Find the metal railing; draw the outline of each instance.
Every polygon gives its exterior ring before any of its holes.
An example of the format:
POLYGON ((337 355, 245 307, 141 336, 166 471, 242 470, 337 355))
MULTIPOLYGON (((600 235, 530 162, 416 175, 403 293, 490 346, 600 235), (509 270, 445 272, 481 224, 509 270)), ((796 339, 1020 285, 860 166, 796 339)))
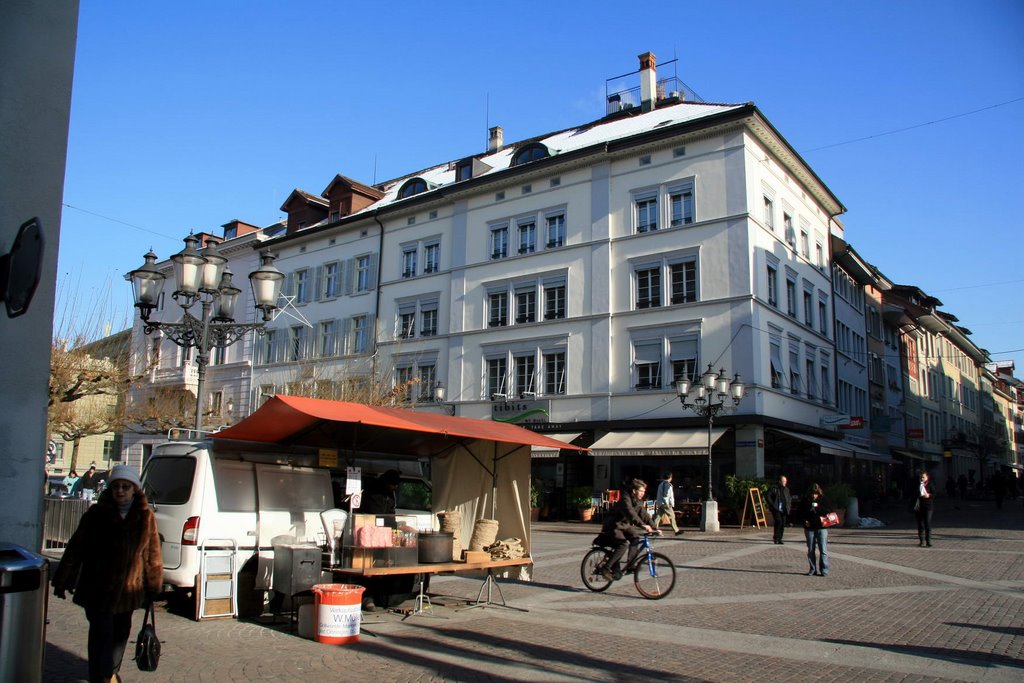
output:
POLYGON ((90 505, 92 501, 76 498, 44 498, 44 522, 43 527, 42 550, 64 548, 67 544, 78 525, 81 518, 90 505))

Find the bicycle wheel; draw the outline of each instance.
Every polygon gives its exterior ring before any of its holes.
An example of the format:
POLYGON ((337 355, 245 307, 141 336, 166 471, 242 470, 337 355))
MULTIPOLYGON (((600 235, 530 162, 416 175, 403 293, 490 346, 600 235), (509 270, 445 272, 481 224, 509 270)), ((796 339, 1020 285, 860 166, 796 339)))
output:
POLYGON ((658 553, 651 553, 648 558, 640 561, 634 572, 634 584, 639 593, 645 598, 655 600, 665 597, 672 591, 676 578, 676 570, 672 562, 665 555, 658 553))
POLYGON ((596 592, 601 592, 607 590, 613 582, 601 575, 599 568, 603 566, 607 560, 608 554, 603 548, 593 548, 585 555, 581 564, 580 571, 581 577, 584 584, 589 590, 596 592))

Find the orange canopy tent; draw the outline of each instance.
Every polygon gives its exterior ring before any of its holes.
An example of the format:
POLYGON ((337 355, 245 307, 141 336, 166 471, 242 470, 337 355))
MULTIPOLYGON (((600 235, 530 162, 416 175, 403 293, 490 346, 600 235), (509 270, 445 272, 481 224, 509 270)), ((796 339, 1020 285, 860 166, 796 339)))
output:
POLYGON ((511 424, 401 409, 307 398, 277 395, 248 417, 235 425, 214 434, 212 438, 272 443, 284 446, 306 446, 337 449, 341 467, 344 460, 426 458, 431 462, 432 504, 434 512, 457 510, 461 512, 463 526, 461 538, 469 541, 476 519, 489 518, 499 522, 499 538, 519 537, 529 550, 529 503, 531 446, 555 449, 585 450, 511 424))
POLYGON ((338 442, 337 437, 354 434, 357 426, 365 426, 358 438, 360 451, 370 451, 381 446, 389 453, 408 455, 434 455, 422 450, 429 444, 438 444, 439 440, 476 439, 503 443, 561 449, 584 450, 512 424, 362 404, 282 395, 276 395, 246 419, 211 436, 220 438, 275 443, 332 447, 349 445, 351 441, 338 442))

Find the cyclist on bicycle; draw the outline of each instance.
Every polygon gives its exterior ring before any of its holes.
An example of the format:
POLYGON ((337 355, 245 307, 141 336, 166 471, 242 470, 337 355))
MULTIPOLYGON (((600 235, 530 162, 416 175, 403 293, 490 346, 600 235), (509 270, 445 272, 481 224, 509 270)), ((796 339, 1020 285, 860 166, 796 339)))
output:
POLYGON ((622 496, 605 517, 600 534, 596 540, 596 544, 613 548, 606 567, 600 573, 608 580, 622 578, 618 565, 628 547, 630 552, 626 567, 630 565, 637 554, 638 544, 644 533, 650 533, 654 531, 652 519, 645 509, 644 498, 647 486, 645 482, 639 479, 632 479, 631 492, 622 496))

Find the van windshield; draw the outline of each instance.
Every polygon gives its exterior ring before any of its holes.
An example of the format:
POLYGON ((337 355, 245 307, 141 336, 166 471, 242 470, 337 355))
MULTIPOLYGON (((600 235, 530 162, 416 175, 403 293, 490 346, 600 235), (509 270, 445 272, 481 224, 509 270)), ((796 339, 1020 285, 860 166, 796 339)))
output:
POLYGON ((154 457, 148 462, 142 476, 144 492, 151 503, 160 504, 183 504, 189 500, 193 483, 196 465, 196 458, 188 456, 154 457))

